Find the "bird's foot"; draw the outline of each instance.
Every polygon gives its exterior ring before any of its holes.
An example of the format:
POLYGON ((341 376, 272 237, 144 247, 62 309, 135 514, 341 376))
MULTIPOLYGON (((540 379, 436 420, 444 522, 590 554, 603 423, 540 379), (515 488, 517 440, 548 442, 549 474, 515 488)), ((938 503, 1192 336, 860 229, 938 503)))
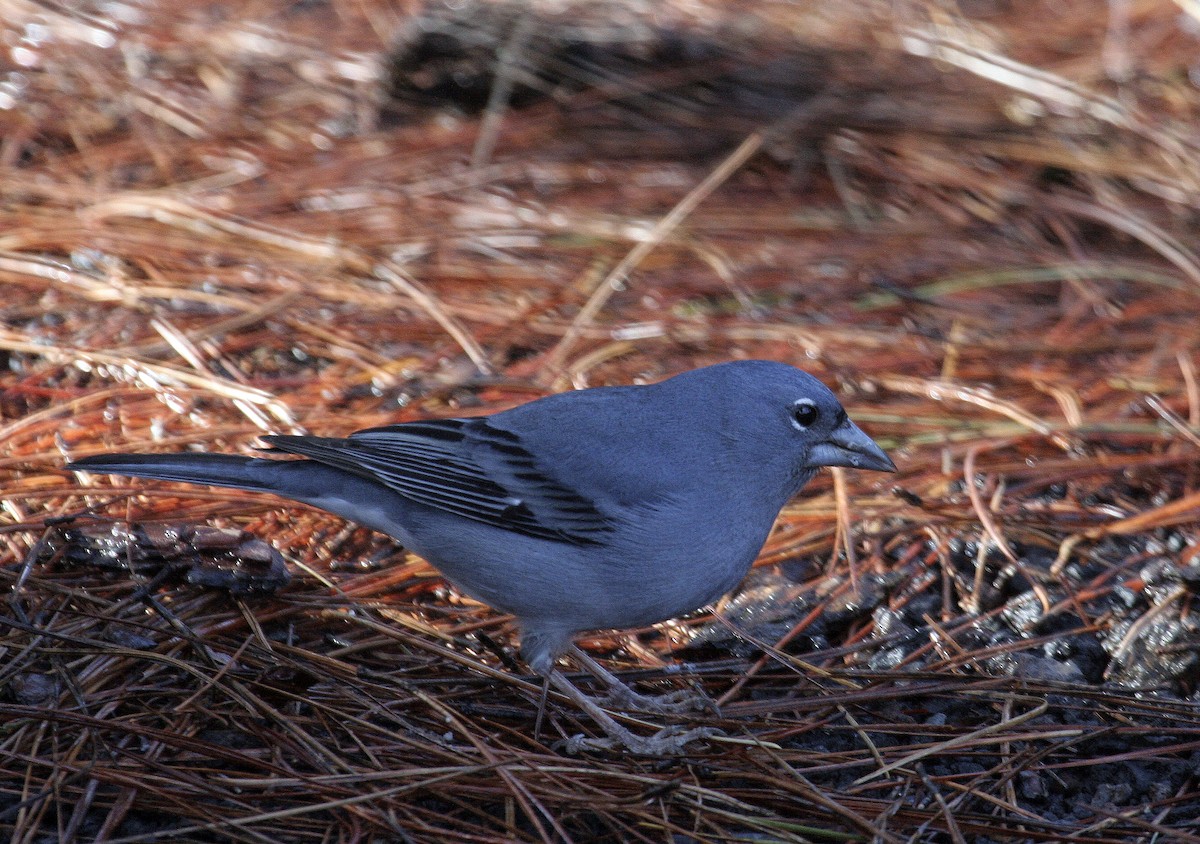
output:
POLYGON ((610 688, 607 693, 597 698, 603 704, 611 708, 627 711, 639 711, 666 715, 705 712, 720 715, 716 701, 702 691, 688 689, 657 695, 643 695, 622 683, 610 688))
POLYGON ((681 755, 689 743, 724 734, 722 730, 710 727, 700 727, 685 730, 679 727, 666 727, 650 736, 640 736, 618 725, 615 730, 610 725, 606 729, 608 735, 601 738, 576 735, 564 740, 556 746, 564 752, 573 755, 583 751, 596 750, 624 750, 636 755, 657 757, 681 755))
MULTIPOLYGON (((559 744, 567 753, 575 753, 587 749, 606 750, 623 749, 638 755, 655 756, 679 755, 689 742, 724 734, 720 730, 709 727, 686 729, 674 726, 663 728, 650 737, 642 736, 634 733, 619 723, 592 698, 585 694, 555 669, 548 675, 547 681, 579 706, 603 731, 605 738, 593 738, 582 736, 575 736, 559 744)), ((654 705, 662 705, 661 701, 636 694, 618 680, 610 687, 620 694, 623 690, 627 695, 625 703, 630 704, 630 698, 642 698, 654 705)))
POLYGON ((660 695, 645 695, 635 691, 624 681, 576 646, 572 645, 569 651, 578 664, 601 682, 609 690, 597 699, 612 708, 628 711, 641 711, 664 715, 685 714, 703 711, 719 714, 717 703, 701 689, 687 689, 660 695))

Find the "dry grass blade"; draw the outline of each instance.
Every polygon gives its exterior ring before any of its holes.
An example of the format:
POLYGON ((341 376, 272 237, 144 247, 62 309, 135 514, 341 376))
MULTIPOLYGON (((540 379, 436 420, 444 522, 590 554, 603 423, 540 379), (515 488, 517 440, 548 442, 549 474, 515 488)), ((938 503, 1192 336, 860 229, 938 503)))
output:
POLYGON ((584 328, 592 322, 617 290, 621 289, 631 272, 706 199, 762 147, 764 134, 756 133, 749 136, 700 183, 694 188, 649 230, 612 270, 604 276, 549 356, 547 367, 551 372, 562 366, 584 328))

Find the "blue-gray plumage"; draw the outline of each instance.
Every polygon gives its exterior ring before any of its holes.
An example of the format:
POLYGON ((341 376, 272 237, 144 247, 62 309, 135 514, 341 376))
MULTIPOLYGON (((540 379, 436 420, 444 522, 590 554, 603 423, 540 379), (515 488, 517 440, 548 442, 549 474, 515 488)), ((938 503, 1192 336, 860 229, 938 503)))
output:
POLYGON ((266 436, 273 451, 307 458, 298 460, 206 454, 118 454, 83 458, 67 468, 270 492, 315 506, 389 535, 425 559, 468 594, 520 619, 524 657, 537 672, 548 675, 579 630, 645 626, 712 603, 742 580, 765 541, 779 511, 822 465, 894 471, 890 458, 849 419, 829 388, 795 367, 768 361, 741 361, 701 368, 650 386, 606 387, 554 395, 487 417, 406 423, 361 431, 344 438, 266 436))

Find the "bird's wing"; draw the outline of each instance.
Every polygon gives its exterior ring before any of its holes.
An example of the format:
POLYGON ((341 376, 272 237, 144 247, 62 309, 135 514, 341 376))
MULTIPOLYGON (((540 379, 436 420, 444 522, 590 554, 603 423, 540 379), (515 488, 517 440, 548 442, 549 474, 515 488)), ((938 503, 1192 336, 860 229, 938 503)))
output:
POLYGON ((404 423, 359 431, 344 439, 279 435, 262 438, 277 450, 299 455, 376 481, 410 500, 480 522, 536 537, 586 544, 599 542, 611 523, 592 500, 547 474, 514 434, 489 424, 485 418, 404 423))

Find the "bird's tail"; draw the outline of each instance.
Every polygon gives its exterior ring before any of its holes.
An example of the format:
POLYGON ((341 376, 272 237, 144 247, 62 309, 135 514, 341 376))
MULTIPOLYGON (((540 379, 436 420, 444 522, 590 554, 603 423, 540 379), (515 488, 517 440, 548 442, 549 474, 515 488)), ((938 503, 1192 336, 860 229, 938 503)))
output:
POLYGON ((277 469, 281 464, 277 461, 233 455, 202 453, 184 453, 180 454, 109 454, 86 457, 66 465, 67 470, 148 478, 264 492, 279 492, 277 469))
POLYGON ((394 537, 411 546, 404 523, 408 502, 384 484, 340 468, 305 459, 274 459, 194 452, 175 454, 110 454, 83 458, 65 466, 70 471, 120 475, 271 493, 322 509, 394 537))

